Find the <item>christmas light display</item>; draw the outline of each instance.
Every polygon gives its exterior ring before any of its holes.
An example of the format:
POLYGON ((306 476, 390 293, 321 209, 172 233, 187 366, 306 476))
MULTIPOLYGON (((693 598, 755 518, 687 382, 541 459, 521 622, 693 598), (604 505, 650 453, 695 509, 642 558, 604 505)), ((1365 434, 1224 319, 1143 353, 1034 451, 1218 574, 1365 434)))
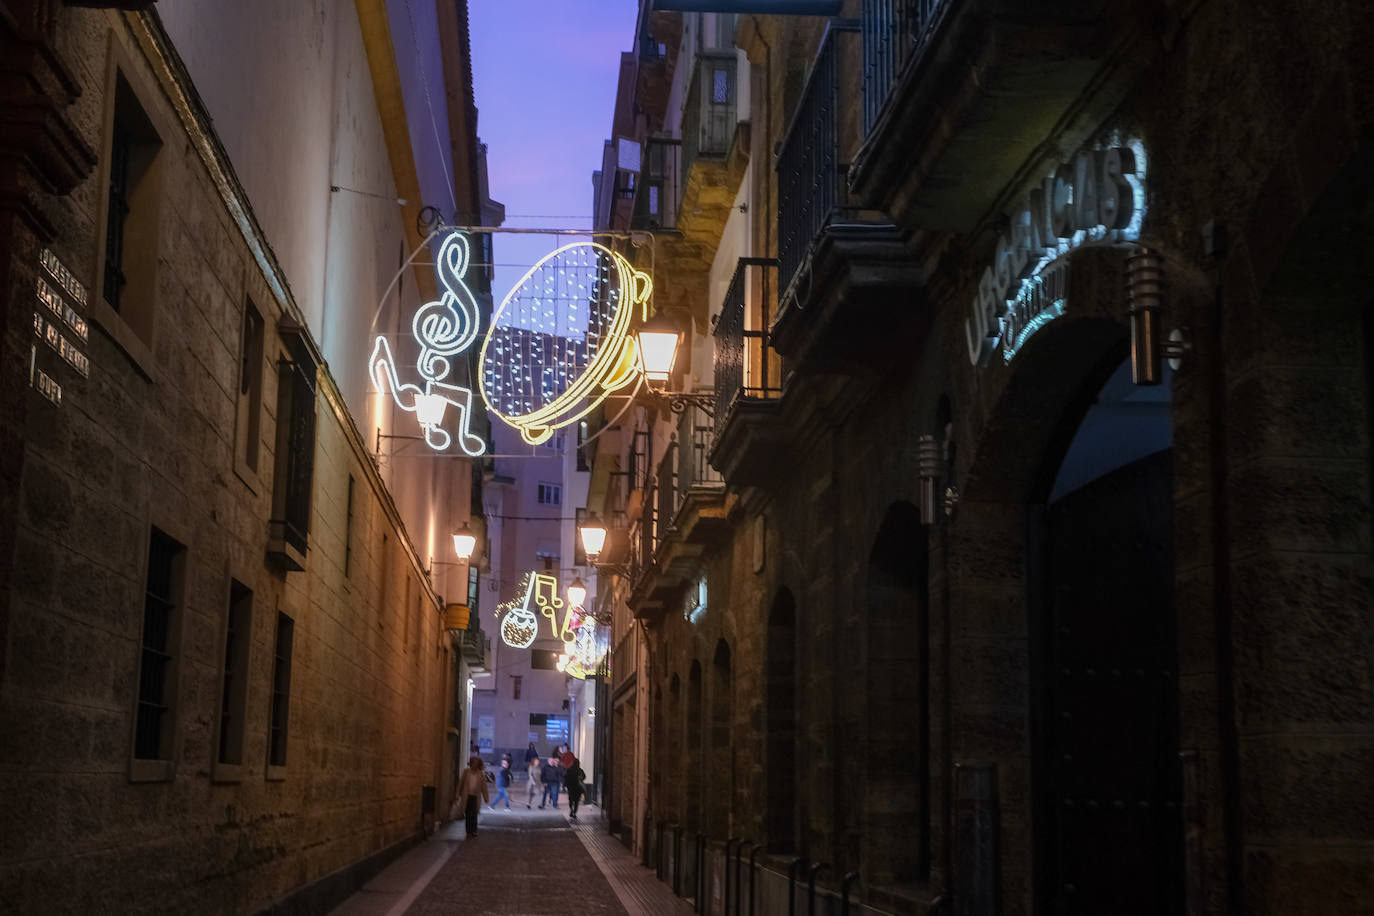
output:
MULTIPOLYGON (((505 613, 500 625, 500 630, 503 641, 513 648, 528 648, 534 641, 538 633, 539 623, 536 610, 548 618, 555 633, 559 632, 556 620, 558 609, 564 607, 564 601, 558 595, 558 583, 556 577, 546 573, 530 572, 525 574, 520 587, 522 597, 502 605, 497 610, 498 615, 505 613)), ((568 622, 565 618, 564 627, 568 627, 568 622)))
POLYGON ((519 431, 526 442, 536 445, 546 440, 554 430, 574 423, 601 403, 609 394, 630 384, 637 378, 638 358, 636 344, 628 332, 635 305, 645 318, 653 284, 648 274, 635 269, 622 255, 598 243, 584 242, 561 247, 535 264, 506 296, 495 313, 481 350, 479 384, 488 410, 519 431))
POLYGON ((444 239, 435 268, 444 291, 438 301, 426 303, 414 314, 411 332, 421 347, 416 367, 424 382, 424 387, 399 381, 391 349, 384 336, 377 337, 369 362, 370 374, 378 391, 389 391, 398 408, 415 414, 429 446, 438 451, 446 450, 454 438, 442 426, 446 409, 450 405, 458 409, 458 445, 465 453, 474 457, 483 454, 487 448, 484 439, 470 431, 474 396, 470 388, 459 387, 446 381, 453 370, 452 358, 466 350, 477 338, 479 319, 478 305, 463 280, 469 263, 469 244, 464 233, 453 232, 444 239))

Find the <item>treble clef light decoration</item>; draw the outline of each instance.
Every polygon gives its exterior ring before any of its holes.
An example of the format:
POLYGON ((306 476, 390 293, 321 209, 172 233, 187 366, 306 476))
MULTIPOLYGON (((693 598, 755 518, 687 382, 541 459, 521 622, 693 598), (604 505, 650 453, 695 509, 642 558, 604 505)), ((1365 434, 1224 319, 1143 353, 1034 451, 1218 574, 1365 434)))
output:
POLYGON ((470 249, 466 234, 454 232, 446 237, 438 253, 437 273, 444 290, 439 300, 427 303, 417 310, 412 322, 412 332, 421 349, 416 368, 424 381, 424 387, 399 382, 391 349, 383 336, 377 337, 370 360, 370 374, 379 392, 389 390, 397 406, 406 411, 415 413, 430 447, 438 451, 446 450, 454 438, 442 425, 447 406, 451 405, 458 409, 458 445, 469 456, 480 456, 487 450, 485 441, 470 430, 473 401, 473 390, 451 384, 447 381, 453 369, 452 359, 472 345, 477 336, 480 317, 477 302, 463 280, 469 265, 470 249))

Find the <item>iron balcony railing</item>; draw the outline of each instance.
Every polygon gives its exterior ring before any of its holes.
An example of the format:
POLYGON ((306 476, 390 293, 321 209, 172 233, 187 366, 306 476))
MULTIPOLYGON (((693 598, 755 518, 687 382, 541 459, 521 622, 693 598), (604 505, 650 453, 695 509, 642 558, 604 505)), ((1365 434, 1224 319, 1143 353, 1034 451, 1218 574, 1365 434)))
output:
POLYGON ((724 423, 732 406, 740 399, 764 400, 779 397, 781 393, 781 367, 769 344, 768 329, 777 303, 778 261, 774 259, 741 258, 716 321, 713 333, 715 344, 714 372, 716 405, 714 414, 718 421, 724 423))
POLYGON ((860 19, 863 38, 863 90, 864 134, 869 134, 883 111, 895 80, 909 59, 923 48, 940 17, 953 0, 864 0, 860 19))
POLYGON ((713 418, 696 406, 688 405, 680 417, 676 436, 677 454, 676 462, 677 508, 681 505, 694 489, 719 488, 724 486, 723 476, 709 463, 708 457, 714 441, 713 418))
POLYGON ((839 58, 857 42, 860 33, 851 28, 832 26, 827 32, 818 51, 811 73, 778 157, 776 166, 779 178, 779 257, 783 289, 791 284, 803 262, 812 242, 833 219, 847 208, 846 181, 847 162, 843 161, 844 146, 840 118, 842 99, 841 75, 844 71, 839 58))
POLYGON ((678 471, 679 443, 670 441, 658 466, 655 485, 656 496, 654 538, 655 550, 660 545, 672 526, 680 503, 677 481, 678 471))
POLYGON ((689 176, 693 163, 700 157, 725 157, 732 141, 737 120, 736 90, 738 61, 733 52, 721 53, 702 53, 696 59, 682 121, 682 173, 689 176))
POLYGON ((679 203, 682 191, 681 170, 683 150, 682 141, 674 138, 655 138, 647 139, 644 145, 640 176, 636 194, 631 228, 651 231, 676 229, 679 203))

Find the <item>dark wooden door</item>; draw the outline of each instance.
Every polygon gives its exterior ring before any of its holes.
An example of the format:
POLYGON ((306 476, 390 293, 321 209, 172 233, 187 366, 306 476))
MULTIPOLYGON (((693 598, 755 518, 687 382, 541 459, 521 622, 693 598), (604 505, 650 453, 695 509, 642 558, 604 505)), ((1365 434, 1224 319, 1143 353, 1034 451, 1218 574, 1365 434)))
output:
POLYGON ((1127 465, 1067 495, 1047 509, 1047 565, 1043 681, 1045 691, 1039 773, 1042 826, 1038 832, 1043 910, 1054 916, 1170 916, 1182 912, 1182 842, 1173 561, 1171 451, 1164 451, 1127 465))

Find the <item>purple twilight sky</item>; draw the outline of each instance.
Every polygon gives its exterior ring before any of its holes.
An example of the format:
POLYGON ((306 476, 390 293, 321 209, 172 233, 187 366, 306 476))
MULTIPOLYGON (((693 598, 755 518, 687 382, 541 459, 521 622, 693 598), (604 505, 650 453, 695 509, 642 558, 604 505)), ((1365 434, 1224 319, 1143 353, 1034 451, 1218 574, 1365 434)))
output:
MULTIPOLYGON (((491 195, 506 206, 508 227, 551 228, 582 228, 590 226, 592 192, 591 175, 600 165, 603 145, 610 132, 620 52, 632 48, 637 0, 469 0, 475 98, 479 109, 479 134, 487 145, 491 195)), ((552 237, 498 234, 494 242, 497 265, 531 265, 558 243, 552 237)), ((499 267, 494 292, 498 302, 524 270, 499 267)))

